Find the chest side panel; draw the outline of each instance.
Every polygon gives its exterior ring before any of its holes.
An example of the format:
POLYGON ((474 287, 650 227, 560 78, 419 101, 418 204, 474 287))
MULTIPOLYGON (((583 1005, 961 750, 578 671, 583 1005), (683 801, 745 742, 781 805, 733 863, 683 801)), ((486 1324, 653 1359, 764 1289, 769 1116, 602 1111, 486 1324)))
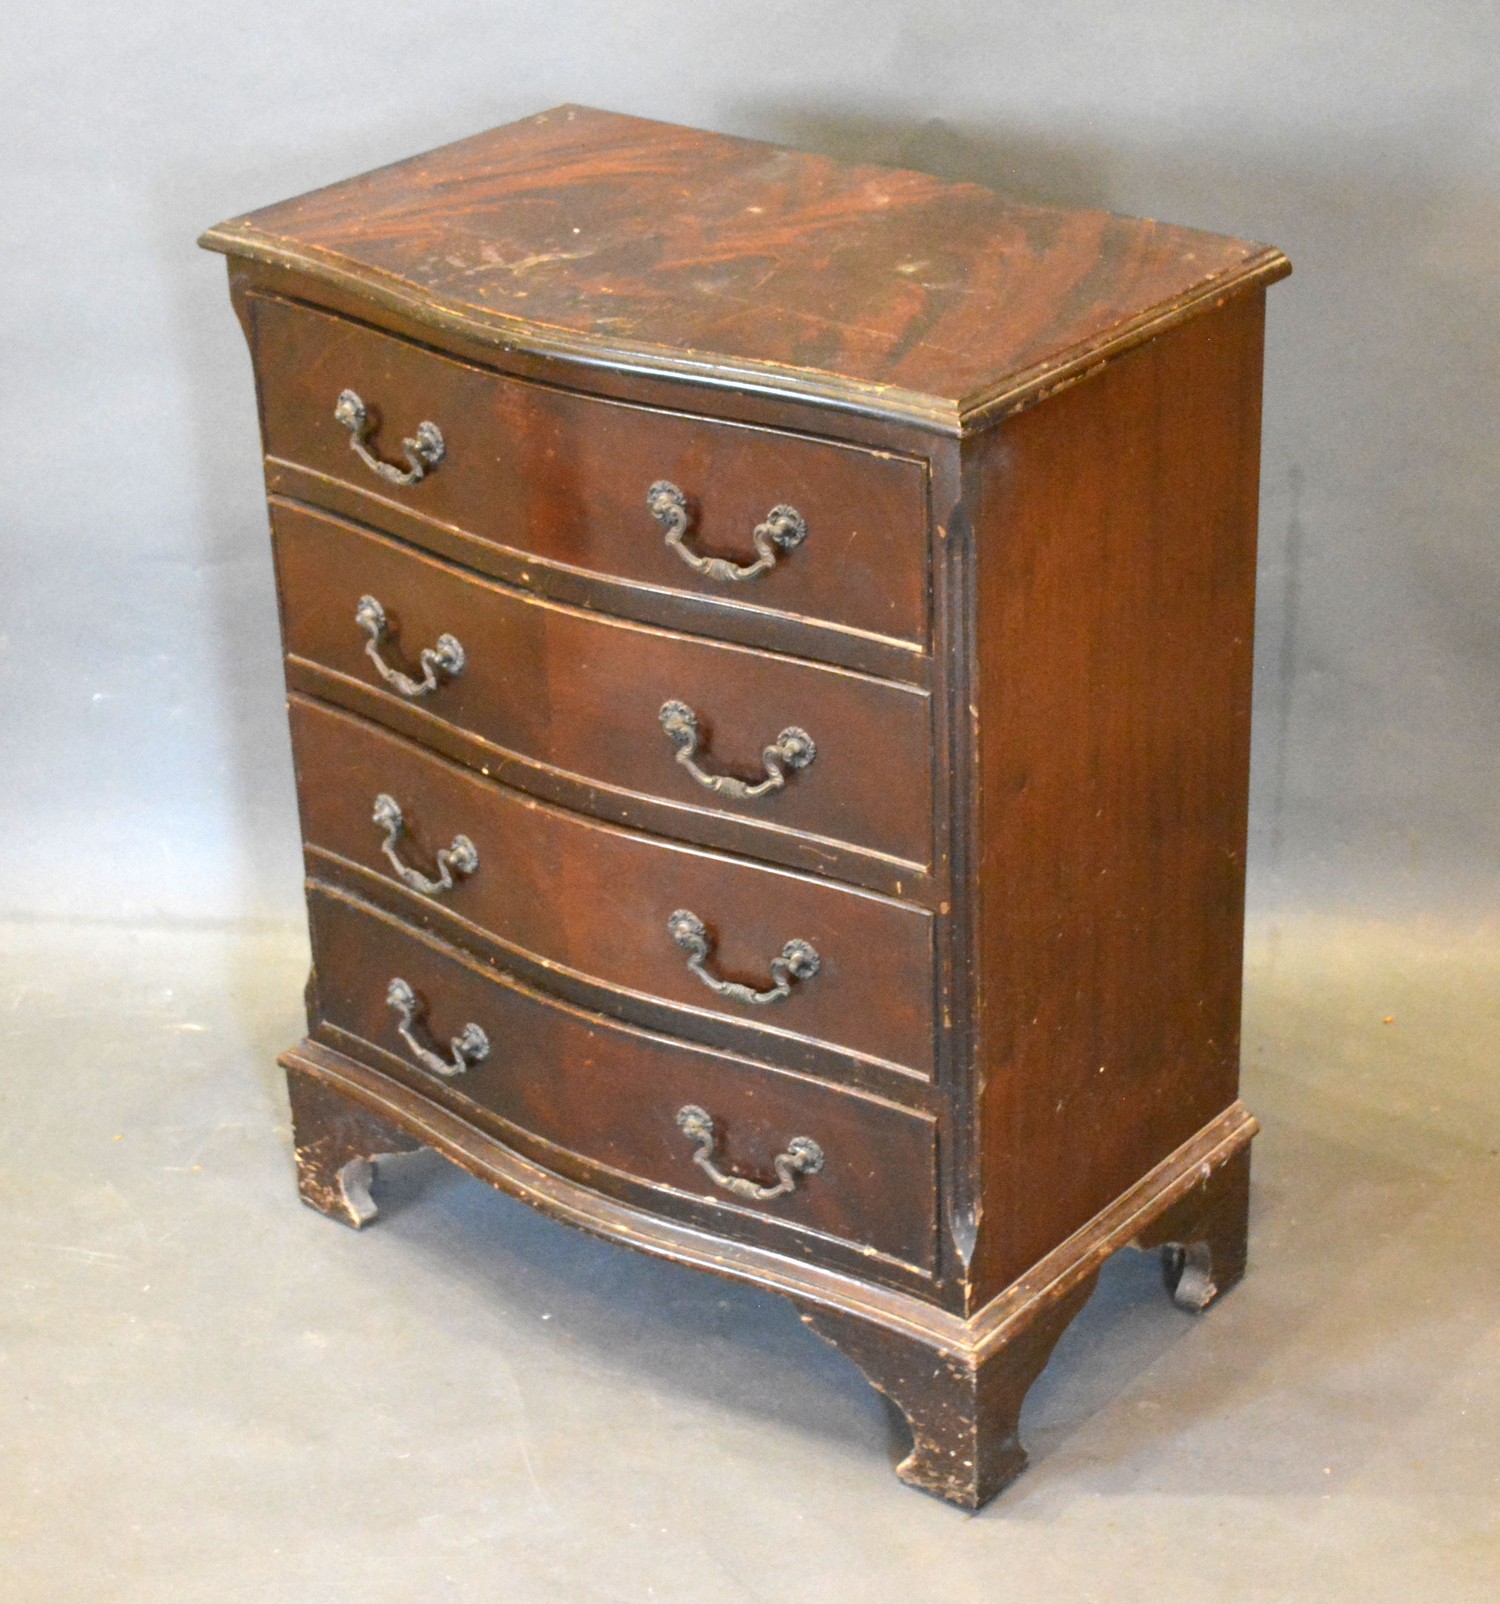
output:
POLYGON ((1000 1289, 1099 1211, 1234 1100, 1237 1087, 1264 295, 1256 293, 1169 334, 996 430, 979 460, 976 566, 978 757, 977 1059, 982 1216, 973 1274, 981 1297, 1000 1289))

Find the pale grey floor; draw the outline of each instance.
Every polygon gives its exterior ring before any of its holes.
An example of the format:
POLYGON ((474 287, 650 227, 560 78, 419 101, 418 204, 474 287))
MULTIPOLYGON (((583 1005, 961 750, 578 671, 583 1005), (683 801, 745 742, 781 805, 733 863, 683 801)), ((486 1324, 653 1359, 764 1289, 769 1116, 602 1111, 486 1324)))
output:
POLYGON ((157 932, 49 926, 0 929, 0 1020, 4 1021, 0 1370, 0 1592, 7 1604, 276 1604, 283 1601, 741 1604, 879 1601, 1338 1601, 1463 1604, 1500 1598, 1500 1013, 1493 946, 1308 921, 1253 942, 1246 1033, 1246 1095, 1261 1117, 1250 1279, 1202 1321, 1175 1312, 1145 1257, 1117 1259, 1027 1405, 1032 1470, 976 1519, 899 1486, 889 1471, 900 1436, 880 1400, 779 1301, 582 1238, 420 1154, 387 1170, 384 1218, 358 1236, 297 1204, 274 1052, 297 1034, 305 952, 296 933, 157 932))

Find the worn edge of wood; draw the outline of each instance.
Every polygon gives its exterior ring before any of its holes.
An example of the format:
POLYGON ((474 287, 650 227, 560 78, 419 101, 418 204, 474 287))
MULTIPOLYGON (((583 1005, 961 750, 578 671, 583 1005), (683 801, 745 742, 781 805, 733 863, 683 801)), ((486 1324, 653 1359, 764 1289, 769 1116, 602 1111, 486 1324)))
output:
POLYGON ((977 1312, 968 1325, 976 1360, 1006 1345, 1014 1331, 1030 1323, 1038 1307, 1065 1296, 1082 1281, 1095 1275, 1106 1260, 1128 1244, 1157 1218, 1252 1141, 1261 1126, 1239 1099, 1161 1162, 1132 1187, 977 1312))
POLYGON ((933 641, 943 641, 949 649, 935 656, 931 789, 938 810, 932 850, 941 908, 946 912, 937 947, 939 989, 933 1011, 943 1023, 937 1053, 940 1084, 947 1088, 951 1118, 939 1149, 943 1175, 940 1238, 944 1260, 963 1296, 965 1316, 973 1310, 972 1267, 982 1219, 982 1159, 979 1122, 972 1114, 979 1106, 978 1082, 982 1066, 976 1040, 980 975, 974 962, 979 899, 976 766, 978 701, 973 677, 978 634, 975 534, 981 524, 978 448, 973 439, 945 441, 932 452, 930 523, 933 551, 930 585, 933 641))
MULTIPOLYGON (((471 957, 520 968, 517 978, 538 990, 545 984, 574 1006, 655 1033, 672 1035, 717 1052, 727 1051, 764 1060, 774 1065, 905 1106, 905 1098, 918 1096, 917 1108, 931 1115, 936 1075, 834 1040, 723 1013, 616 982, 548 957, 442 904, 434 904, 390 876, 310 839, 303 839, 306 878, 371 903, 383 912, 413 923, 415 915, 432 919, 424 928, 471 957), (832 1077, 826 1068, 788 1062, 776 1055, 813 1048, 823 1062, 836 1064, 847 1074, 851 1065, 887 1083, 863 1085, 832 1077), (734 1046, 687 1033, 681 1015, 698 1024, 740 1026, 734 1046), (629 1011, 643 1007, 660 1010, 665 1019, 655 1023, 629 1011), (390 897, 394 907, 375 900, 381 893, 390 897)), ((827 880, 841 890, 891 903, 897 900, 827 880)), ((922 905, 907 904, 931 920, 927 933, 931 947, 936 916, 922 905)), ((604 820, 603 828, 628 830, 604 820)), ((527 804, 551 807, 527 797, 527 804)), ((775 873, 797 874, 777 867, 775 873)))
POLYGON ((674 377, 717 387, 745 389, 917 425, 944 434, 960 436, 977 431, 1091 374, 1096 368, 1228 298, 1270 284, 1292 272, 1291 263, 1281 251, 1271 246, 1248 258, 1238 269, 1217 275, 1089 340, 1066 348, 1041 363, 956 400, 799 367, 645 343, 623 344, 606 336, 533 323, 501 313, 485 313, 424 291, 401 277, 320 248, 298 244, 233 219, 203 232, 197 243, 206 250, 281 267, 360 294, 419 323, 466 336, 485 345, 584 364, 674 377))
POLYGON ((548 558, 403 506, 369 489, 289 459, 268 455, 264 458, 268 497, 349 521, 408 543, 497 582, 559 604, 646 625, 830 666, 927 690, 924 671, 931 660, 930 647, 923 641, 888 635, 826 619, 625 577, 548 558), (769 645, 755 635, 770 629, 792 637, 769 645), (674 611, 684 604, 711 617, 684 619, 674 611), (535 582, 538 572, 551 581, 546 587, 535 582))
POLYGON ((1036 366, 969 395, 959 403, 960 433, 976 432, 1097 373, 1106 363, 1207 311, 1219 309, 1228 300, 1269 286, 1292 273, 1292 262, 1276 247, 1266 247, 1234 272, 1208 279, 1178 296, 1126 321, 1115 329, 1066 350, 1036 366))
MULTIPOLYGON (((601 820, 715 850, 752 857, 800 872, 810 872, 805 863, 765 855, 725 841, 745 841, 736 831, 746 826, 761 833, 757 839, 807 844, 812 850, 831 851, 860 865, 925 883, 931 876, 931 865, 778 823, 755 819, 594 779, 514 751, 377 688, 309 658, 288 651, 284 655, 288 688, 358 714, 450 757, 453 749, 428 734, 435 729, 455 732, 460 750, 471 743, 520 773, 556 779, 559 785, 545 790, 534 778, 530 784, 489 771, 482 763, 466 765, 517 790, 601 820), (625 822, 619 814, 600 811, 599 797, 615 797, 696 823, 699 835, 675 835, 657 824, 625 822), (387 715, 392 712, 411 715, 406 727, 387 715), (575 804, 564 799, 569 795, 590 798, 575 804), (724 832, 708 829, 718 821, 725 821, 724 832), (421 736, 407 733, 411 728, 425 731, 421 736)), ((883 886, 839 875, 839 882, 904 901, 920 900, 902 891, 887 892, 883 886)))
POLYGON ((981 1363, 1048 1306, 1097 1273, 1099 1266, 1252 1139, 1260 1127, 1242 1103, 1237 1101, 969 1320, 920 1298, 758 1246, 740 1243, 619 1201, 546 1169, 400 1083, 329 1047, 307 1040, 279 1056, 278 1064, 322 1080, 350 1100, 382 1116, 478 1178, 558 1220, 637 1249, 875 1323, 969 1364, 981 1363))

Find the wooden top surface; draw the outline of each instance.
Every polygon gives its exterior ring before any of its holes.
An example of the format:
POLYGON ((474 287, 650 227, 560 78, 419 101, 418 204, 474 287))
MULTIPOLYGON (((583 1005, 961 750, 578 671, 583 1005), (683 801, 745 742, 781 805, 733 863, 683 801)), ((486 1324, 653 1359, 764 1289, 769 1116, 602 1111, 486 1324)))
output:
POLYGON ((1015 204, 986 189, 901 170, 849 165, 779 147, 581 107, 561 107, 227 222, 202 236, 205 247, 293 268, 365 294, 420 320, 499 345, 789 394, 960 432, 1020 407, 1051 386, 1236 292, 1282 277, 1291 266, 1274 248, 1146 220, 1015 204))

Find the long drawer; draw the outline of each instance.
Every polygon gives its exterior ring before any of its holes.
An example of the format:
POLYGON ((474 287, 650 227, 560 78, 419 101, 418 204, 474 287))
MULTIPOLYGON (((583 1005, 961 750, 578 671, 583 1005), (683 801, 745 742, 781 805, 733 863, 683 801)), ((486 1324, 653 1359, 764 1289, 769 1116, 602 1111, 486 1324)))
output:
POLYGON ((317 998, 314 1037, 360 1055, 460 1112, 473 1109, 521 1152, 568 1173, 585 1165, 723 1210, 822 1233, 926 1270, 934 1263, 936 1219, 936 1127, 932 1117, 739 1057, 634 1029, 545 997, 366 906, 314 887, 308 896, 317 998))
POLYGON ((466 364, 357 323, 272 297, 248 297, 267 455, 391 500, 417 516, 454 526, 528 558, 660 591, 719 598, 736 606, 825 622, 884 638, 919 644, 928 638, 927 467, 918 460, 780 431, 654 410, 550 388, 466 364), (371 458, 405 476, 412 468, 404 441, 416 441, 420 479, 398 485, 350 448, 355 436, 371 458), (364 404, 363 423, 347 406, 336 416, 340 396, 348 390, 364 404))
MULTIPOLYGON (((550 602, 465 572, 410 547, 319 511, 282 503, 271 509, 288 656, 321 667, 481 740, 539 774, 566 776, 601 793, 577 803, 628 821, 632 796, 670 806, 678 822, 667 833, 688 835, 694 815, 732 816, 759 828, 874 853, 920 872, 931 860, 930 697, 920 690, 843 670, 633 624, 550 602)), ((525 773, 506 776, 529 788, 525 773)))
POLYGON ((926 910, 830 882, 716 854, 603 824, 493 784, 365 720, 294 695, 290 709, 304 835, 311 851, 335 854, 410 889, 548 968, 558 967, 620 991, 747 1026, 772 1039, 757 1049, 778 1056, 776 1039, 819 1042, 930 1079, 933 1054, 933 917, 926 910))

